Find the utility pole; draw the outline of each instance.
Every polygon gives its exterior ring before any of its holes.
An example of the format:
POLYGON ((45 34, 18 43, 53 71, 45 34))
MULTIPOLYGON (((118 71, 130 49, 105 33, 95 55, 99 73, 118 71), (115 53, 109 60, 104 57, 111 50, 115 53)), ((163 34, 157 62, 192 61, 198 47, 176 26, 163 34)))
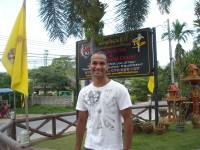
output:
POLYGON ((34 60, 34 70, 36 67, 36 60, 34 60))
POLYGON ((170 28, 169 19, 167 19, 168 33, 169 47, 169 52, 170 60, 171 74, 171 84, 174 84, 174 72, 173 63, 172 52, 171 39, 170 28))
POLYGON ((47 62, 48 50, 45 50, 44 57, 44 66, 47 66, 47 62))

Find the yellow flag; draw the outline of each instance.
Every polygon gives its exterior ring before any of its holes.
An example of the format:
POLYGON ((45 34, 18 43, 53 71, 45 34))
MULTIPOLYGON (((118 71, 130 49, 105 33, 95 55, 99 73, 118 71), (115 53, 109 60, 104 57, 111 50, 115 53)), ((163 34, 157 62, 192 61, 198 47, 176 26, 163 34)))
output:
POLYGON ((153 93, 154 89, 154 76, 150 76, 148 84, 148 88, 151 93, 153 93))
POLYGON ((26 35, 25 14, 24 5, 22 5, 22 7, 18 15, 16 20, 9 38, 2 57, 2 62, 7 71, 10 75, 12 79, 11 83, 11 87, 12 89, 22 93, 27 96, 28 96, 28 77, 27 58, 27 54, 26 35))

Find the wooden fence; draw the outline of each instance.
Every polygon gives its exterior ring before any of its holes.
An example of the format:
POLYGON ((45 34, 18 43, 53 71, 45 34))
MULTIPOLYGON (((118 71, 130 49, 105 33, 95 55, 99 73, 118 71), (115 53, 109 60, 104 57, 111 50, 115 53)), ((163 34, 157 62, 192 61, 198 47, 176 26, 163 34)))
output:
MULTIPOLYGON (((36 121, 40 121, 40 123, 39 123, 33 127, 29 126, 29 137, 33 136, 34 134, 38 134, 44 137, 49 138, 56 138, 60 137, 66 133, 67 132, 69 132, 70 127, 76 127, 76 112, 69 112, 67 113, 55 114, 51 114, 38 117, 33 117, 28 119, 29 123, 36 121), (57 131, 57 126, 56 121, 60 121, 66 124, 61 131, 57 131), (43 129, 50 121, 51 123, 51 133, 46 133, 48 132, 43 131, 43 129), (68 116, 74 116, 75 120, 73 122, 65 118, 68 116)), ((22 144, 16 140, 16 128, 19 128, 26 129, 26 118, 21 118, 23 119, 12 119, 10 120, 5 124, 0 127, 0 149, 3 150, 11 149, 12 150, 46 150, 44 149, 40 149, 32 147, 31 148, 31 144, 35 141, 30 141, 30 145, 26 145, 22 144)), ((141 109, 136 113, 132 113, 132 117, 134 118, 138 118, 143 121, 152 121, 152 109, 156 109, 154 105, 148 105, 144 106, 133 106, 132 109, 133 111, 139 109, 141 109), (148 119, 143 118, 141 114, 146 113, 148 114, 148 119)), ((167 105, 159 105, 159 107, 167 107, 167 105)))

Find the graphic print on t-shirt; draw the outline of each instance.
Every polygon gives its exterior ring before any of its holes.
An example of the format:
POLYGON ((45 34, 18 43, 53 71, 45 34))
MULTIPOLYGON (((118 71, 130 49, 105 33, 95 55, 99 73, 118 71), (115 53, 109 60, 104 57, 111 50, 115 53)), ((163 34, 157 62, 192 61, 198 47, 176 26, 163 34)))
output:
POLYGON ((87 92, 84 96, 84 102, 88 105, 93 107, 95 105, 99 103, 100 95, 101 95, 101 91, 95 90, 91 90, 91 92, 90 90, 88 94, 87 92))
POLYGON ((116 115, 116 96, 112 94, 112 89, 105 89, 104 91, 92 90, 89 91, 84 94, 84 102, 87 106, 91 116, 88 118, 90 121, 89 128, 92 129, 91 131, 96 134, 100 131, 97 130, 104 128, 105 129, 111 130, 114 130, 115 126, 116 125, 114 125, 116 121, 114 116, 116 115))

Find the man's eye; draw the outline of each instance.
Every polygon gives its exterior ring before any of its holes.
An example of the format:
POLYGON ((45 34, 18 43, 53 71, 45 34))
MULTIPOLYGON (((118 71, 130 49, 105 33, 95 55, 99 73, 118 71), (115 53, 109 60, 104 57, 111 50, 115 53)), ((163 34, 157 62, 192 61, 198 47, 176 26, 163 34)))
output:
POLYGON ((105 62, 101 62, 100 65, 103 65, 101 66, 105 65, 105 62))
POLYGON ((106 65, 105 64, 105 62, 92 62, 92 65, 98 65, 98 64, 102 66, 106 65))
POLYGON ((97 62, 92 62, 93 65, 97 65, 97 62))

